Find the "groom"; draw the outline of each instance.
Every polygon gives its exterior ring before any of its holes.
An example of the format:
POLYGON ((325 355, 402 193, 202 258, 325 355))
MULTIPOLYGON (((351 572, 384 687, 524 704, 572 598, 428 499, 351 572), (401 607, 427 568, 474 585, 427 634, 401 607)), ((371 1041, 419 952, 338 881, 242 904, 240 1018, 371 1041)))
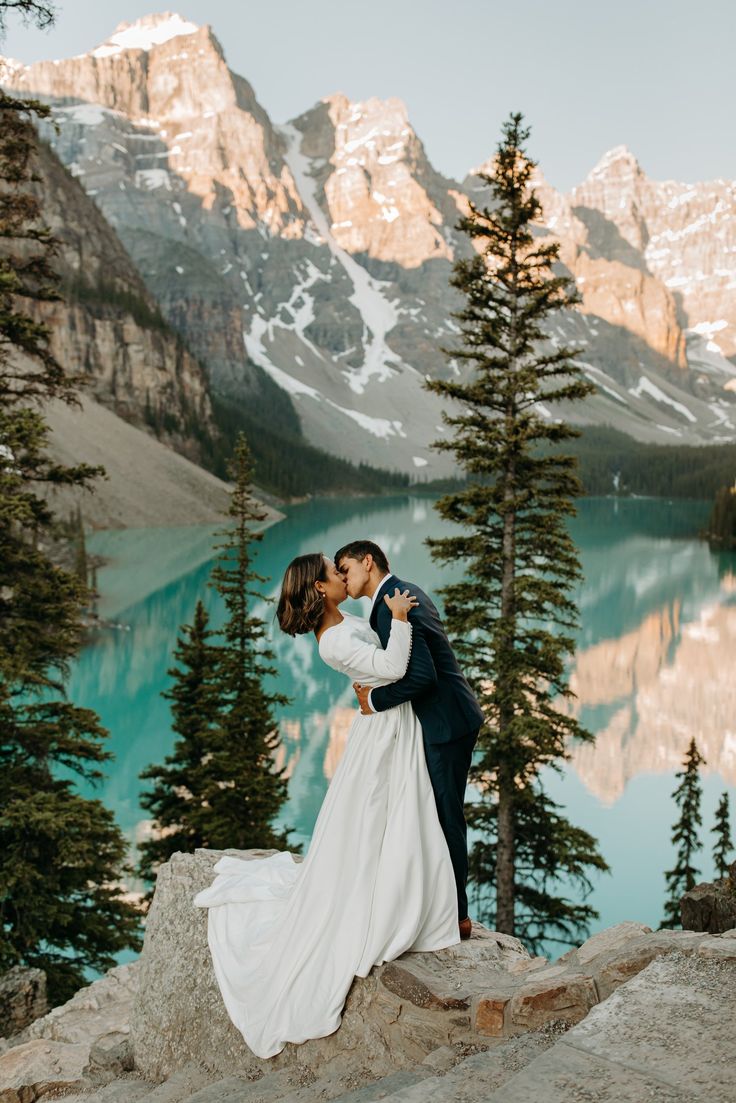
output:
POLYGON ((419 605, 408 614, 413 630, 413 643, 408 669, 400 681, 371 689, 355 684, 362 714, 384 711, 409 700, 422 728, 426 760, 441 826, 445 836, 456 880, 460 934, 463 939, 470 937, 471 923, 468 914, 466 886, 468 867, 464 796, 473 748, 483 720, 481 709, 459 667, 436 608, 428 596, 414 584, 399 579, 389 572, 388 560, 380 547, 369 540, 358 540, 344 546, 335 554, 335 564, 346 580, 349 595, 353 598, 368 597, 372 599, 370 622, 385 648, 391 629, 391 612, 383 600, 384 594, 407 589, 418 599, 419 605))

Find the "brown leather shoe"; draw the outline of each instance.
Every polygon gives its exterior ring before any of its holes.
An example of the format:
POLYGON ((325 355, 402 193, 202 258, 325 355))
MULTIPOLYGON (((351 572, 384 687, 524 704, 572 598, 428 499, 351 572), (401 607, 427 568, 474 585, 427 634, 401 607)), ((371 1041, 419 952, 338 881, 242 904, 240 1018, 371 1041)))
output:
POLYGON ((461 940, 466 940, 470 938, 472 933, 472 923, 471 918, 467 917, 459 921, 459 931, 461 940))

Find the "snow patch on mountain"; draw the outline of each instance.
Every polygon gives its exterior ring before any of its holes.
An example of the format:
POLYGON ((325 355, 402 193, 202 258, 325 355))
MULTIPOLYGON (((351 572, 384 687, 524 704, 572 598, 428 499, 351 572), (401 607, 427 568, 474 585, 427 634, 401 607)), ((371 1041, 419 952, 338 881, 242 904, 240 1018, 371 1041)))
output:
MULTIPOLYGON (((321 394, 317 389, 306 384, 274 364, 265 345, 264 339, 273 337, 275 328, 285 328, 280 323, 257 317, 253 319, 250 331, 244 333, 244 343, 249 357, 265 371, 281 388, 294 397, 311 399, 319 403, 323 403, 355 423, 368 434, 382 440, 386 440, 391 437, 407 438, 401 420, 371 416, 360 411, 345 407, 321 394)), ((425 460, 421 466, 427 465, 425 460)))
POLYGON ((690 409, 683 404, 671 398, 645 376, 641 376, 636 387, 629 389, 629 393, 638 398, 645 394, 649 396, 659 403, 663 403, 675 409, 684 416, 688 420, 693 423, 697 422, 697 419, 690 409))
POLYGON ((122 117, 120 113, 102 105, 91 103, 79 103, 75 104, 55 107, 53 113, 56 120, 61 123, 65 121, 74 123, 84 126, 98 126, 104 123, 109 115, 122 117))
POLYGON ((175 37, 192 34, 198 31, 199 27, 175 13, 168 12, 146 16, 132 23, 121 23, 110 38, 91 52, 91 56, 98 58, 108 57, 129 50, 137 49, 146 51, 175 37))
POLYGON ((352 391, 358 395, 362 394, 374 376, 380 383, 390 378, 399 366, 399 360, 386 344, 386 336, 397 323, 399 316, 398 309, 382 294, 382 287, 389 286, 375 279, 343 249, 336 242, 316 196, 316 184, 310 160, 301 151, 302 133, 290 123, 279 128, 289 146, 285 159, 294 177, 297 187, 314 224, 329 248, 332 255, 344 269, 354 288, 349 300, 358 310, 370 335, 366 344, 363 365, 358 369, 344 368, 343 373, 352 391))

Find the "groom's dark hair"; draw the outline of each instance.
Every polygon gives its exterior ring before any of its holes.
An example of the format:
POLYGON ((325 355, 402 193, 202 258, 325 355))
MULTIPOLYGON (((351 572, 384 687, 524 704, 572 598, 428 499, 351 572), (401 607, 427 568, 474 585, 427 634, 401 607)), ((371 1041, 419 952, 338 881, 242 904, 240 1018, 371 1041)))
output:
POLYGON ((390 570, 388 560, 382 549, 376 544, 369 540, 357 540, 349 543, 340 548, 335 554, 334 559, 335 564, 339 570, 341 559, 348 557, 359 561, 370 554, 379 569, 386 573, 390 570))

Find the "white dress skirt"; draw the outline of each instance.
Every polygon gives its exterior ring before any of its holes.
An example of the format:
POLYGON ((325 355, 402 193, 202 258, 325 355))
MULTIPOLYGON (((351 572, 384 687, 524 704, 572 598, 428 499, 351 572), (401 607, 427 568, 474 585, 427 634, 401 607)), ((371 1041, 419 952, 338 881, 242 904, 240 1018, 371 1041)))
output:
MULTIPOLYGON (((409 703, 368 717, 357 713, 350 727, 346 747, 323 802, 305 861, 297 864, 287 852, 251 861, 224 856, 215 866, 216 880, 194 898, 195 905, 208 908, 208 938, 216 976, 227 1011, 253 1053, 262 1058, 274 1056, 287 1044, 327 1036, 339 1027, 345 998, 355 975, 365 977, 374 965, 391 960, 408 950, 433 951, 459 942, 456 888, 448 850, 439 822, 425 760, 421 728, 409 703)), ((343 621, 323 632, 318 649, 324 661, 353 680, 374 686, 397 680, 405 673, 411 648, 411 625, 394 619, 386 650, 365 619, 346 614, 343 621)))

